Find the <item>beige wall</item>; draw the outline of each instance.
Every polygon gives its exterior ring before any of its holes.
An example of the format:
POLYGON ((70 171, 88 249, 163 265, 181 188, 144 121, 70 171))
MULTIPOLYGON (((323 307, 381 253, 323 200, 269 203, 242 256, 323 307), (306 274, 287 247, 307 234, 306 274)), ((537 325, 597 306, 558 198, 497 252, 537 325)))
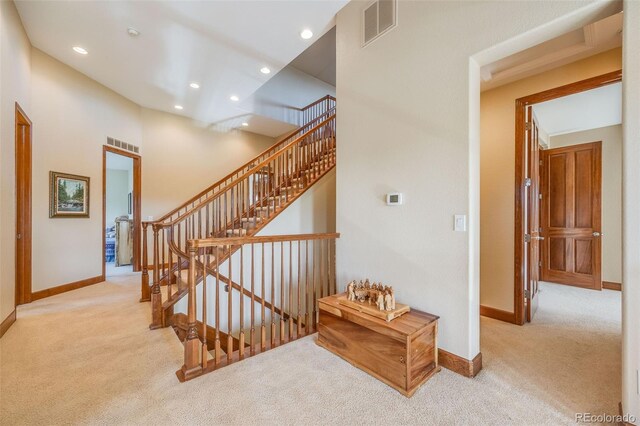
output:
POLYGON ((33 216, 34 220, 33 243, 33 292, 101 275, 102 269, 102 149, 108 135, 139 146, 142 157, 142 217, 159 216, 185 200, 266 148, 275 141, 271 138, 240 131, 234 131, 222 134, 211 131, 204 124, 170 114, 142 108, 33 47, 31 57, 32 103, 34 130, 33 173, 33 216), (89 219, 49 219, 48 214, 48 174, 50 170, 76 174, 91 177, 91 202, 89 219), (65 250, 59 250, 63 243, 65 250))
POLYGON ((555 31, 558 35, 593 18, 605 4, 594 6, 588 2, 547 2, 543 8, 534 2, 421 2, 399 1, 398 6, 398 26, 362 49, 361 18, 366 2, 352 1, 337 14, 337 84, 338 112, 337 228, 342 234, 338 247, 338 283, 343 286, 349 279, 368 277, 393 285, 400 301, 409 301, 414 307, 441 315, 439 341, 444 349, 469 359, 479 353, 478 239, 477 119, 479 75, 475 61, 500 53, 506 56, 538 43, 555 31), (405 205, 398 207, 386 207, 382 197, 391 190, 405 193, 405 205), (469 217, 468 232, 453 232, 454 214, 465 214, 469 217))
POLYGON ((140 107, 37 49, 32 48, 32 119, 34 124, 33 149, 33 292, 101 275, 103 266, 102 251, 102 166, 103 146, 108 135, 136 145, 142 145, 142 133, 140 123, 140 107), (90 177, 90 219, 51 219, 48 215, 49 191, 49 171, 63 172, 90 177))
POLYGON ((15 294, 15 135, 15 103, 18 102, 27 115, 31 116, 30 89, 30 43, 23 28, 18 14, 12 1, 0 1, 0 188, 0 262, 0 323, 14 310, 15 294))
POLYGON ((550 148, 556 148, 598 141, 602 142, 602 252, 602 280, 617 283, 622 283, 622 135, 622 125, 615 125, 602 128, 556 136, 550 138, 550 148))
POLYGON ((634 0, 625 0, 624 5, 624 20, 623 43, 624 48, 623 73, 623 276, 622 309, 623 349, 622 359, 623 369, 623 395, 622 404, 624 412, 634 415, 638 424, 640 417, 640 241, 640 223, 638 219, 640 207, 640 128, 640 56, 640 3, 634 0))
POLYGON ((187 118, 163 112, 142 108, 141 121, 144 143, 142 173, 142 188, 143 200, 142 217, 144 221, 150 216, 158 218, 212 184, 275 143, 276 139, 238 130, 232 130, 226 133, 219 133, 202 123, 195 122, 187 118))
POLYGON ((481 269, 480 300, 483 305, 514 313, 514 241, 515 145, 514 141, 515 127, 515 99, 559 86, 620 69, 622 65, 621 49, 619 48, 485 92, 481 93, 481 136, 480 151, 481 217, 480 221, 481 243, 481 269))

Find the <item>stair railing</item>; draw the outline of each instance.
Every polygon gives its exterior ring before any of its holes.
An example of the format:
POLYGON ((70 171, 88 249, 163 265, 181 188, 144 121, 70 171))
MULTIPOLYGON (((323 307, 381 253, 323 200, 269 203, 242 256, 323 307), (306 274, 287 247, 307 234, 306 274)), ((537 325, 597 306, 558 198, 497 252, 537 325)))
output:
MULTIPOLYGON (((249 229, 254 231, 266 225, 275 215, 326 173, 335 165, 335 115, 331 115, 285 146, 248 170, 216 193, 201 202, 186 214, 168 221, 153 223, 153 285, 151 289, 152 313, 152 328, 166 326, 168 317, 172 314, 172 306, 187 293, 187 289, 183 284, 187 281, 183 274, 189 266, 188 241, 193 239, 222 238, 246 235, 249 229), (164 296, 162 290, 163 285, 165 289, 164 296)), ((229 244, 225 249, 220 251, 215 260, 221 262, 237 248, 229 244)))
POLYGON ((188 289, 187 327, 184 345, 184 364, 177 374, 181 382, 292 341, 315 332, 318 319, 317 299, 336 293, 335 264, 335 243, 339 233, 199 239, 188 240, 188 289), (223 262, 218 261, 229 245, 239 248, 223 262), (223 287, 230 284, 239 287, 240 292, 224 294, 223 287), (276 309, 266 309, 267 300, 276 309))
POLYGON ((153 221, 142 222, 142 240, 143 244, 142 252, 141 302, 151 300, 151 292, 149 270, 154 270, 160 259, 155 259, 155 253, 163 253, 162 258, 167 257, 165 248, 154 247, 163 240, 157 235, 160 231, 162 223, 171 222, 188 215, 199 206, 208 201, 217 194, 231 185, 250 170, 279 151, 290 146, 293 142, 298 141, 330 116, 335 115, 336 99, 328 95, 315 102, 300 109, 300 116, 303 123, 301 127, 286 135, 275 144, 254 158, 237 169, 158 219, 153 221), (154 234, 152 238, 154 246, 151 253, 154 258, 154 262, 151 268, 149 267, 148 238, 149 227, 154 234))

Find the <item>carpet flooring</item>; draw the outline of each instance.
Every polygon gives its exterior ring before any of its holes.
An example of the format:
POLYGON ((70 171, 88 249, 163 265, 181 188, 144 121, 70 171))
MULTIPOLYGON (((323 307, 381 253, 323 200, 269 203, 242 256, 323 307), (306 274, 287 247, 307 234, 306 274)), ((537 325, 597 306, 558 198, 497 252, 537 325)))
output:
POLYGON ((1 425, 134 424, 173 425, 226 424, 321 424, 536 425, 575 424, 575 412, 616 414, 620 395, 621 347, 620 292, 608 291, 597 292, 543 283, 539 310, 534 323, 520 327, 482 317, 482 348, 484 369, 472 380, 443 369, 409 399, 316 345, 314 335, 183 384, 178 382, 174 373, 182 363, 182 347, 171 329, 148 330, 149 305, 138 303, 139 276, 121 276, 102 283, 21 306, 18 310, 18 320, 0 341, 0 421, 1 425))

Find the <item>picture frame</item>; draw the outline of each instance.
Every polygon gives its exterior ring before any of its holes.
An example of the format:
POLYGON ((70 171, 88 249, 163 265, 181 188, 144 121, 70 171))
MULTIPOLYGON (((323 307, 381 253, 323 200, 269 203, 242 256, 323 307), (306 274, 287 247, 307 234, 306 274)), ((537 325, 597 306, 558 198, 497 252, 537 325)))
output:
POLYGON ((50 171, 50 207, 49 218, 89 218, 90 200, 90 177, 50 171))

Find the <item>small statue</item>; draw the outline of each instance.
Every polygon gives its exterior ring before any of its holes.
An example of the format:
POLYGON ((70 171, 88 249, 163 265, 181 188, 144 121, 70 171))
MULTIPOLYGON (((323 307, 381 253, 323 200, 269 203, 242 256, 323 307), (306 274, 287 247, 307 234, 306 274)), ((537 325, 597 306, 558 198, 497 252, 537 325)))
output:
POLYGON ((378 310, 383 311, 385 310, 384 303, 384 297, 382 293, 383 292, 378 292, 377 299, 377 304, 378 310))
POLYGON ((388 292, 386 292, 384 298, 384 302, 386 311, 390 311, 394 309, 393 305, 392 304, 392 297, 390 293, 388 292))
POLYGON ((390 301, 391 306, 391 310, 395 310, 396 308, 396 303, 393 288, 391 287, 389 287, 390 301))
POLYGON ((355 281, 351 281, 347 286, 348 298, 349 301, 354 301, 356 300, 355 293, 355 288, 354 290, 355 285, 355 281))

